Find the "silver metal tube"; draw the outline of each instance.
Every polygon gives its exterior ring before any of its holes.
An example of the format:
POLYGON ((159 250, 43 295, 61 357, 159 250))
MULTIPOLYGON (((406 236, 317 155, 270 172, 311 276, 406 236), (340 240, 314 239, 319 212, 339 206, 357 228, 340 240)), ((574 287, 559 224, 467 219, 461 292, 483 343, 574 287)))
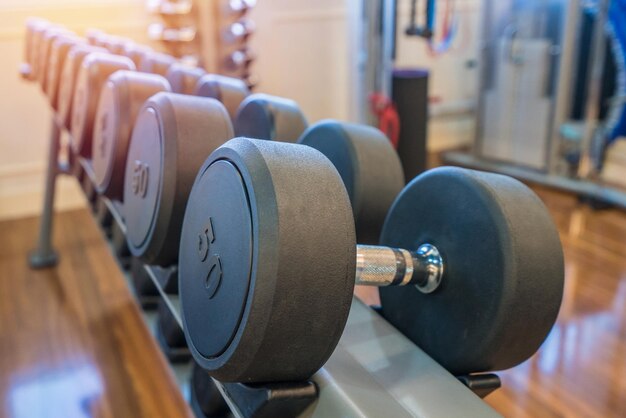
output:
POLYGON ((37 248, 29 255, 29 265, 33 268, 43 268, 55 265, 58 261, 58 257, 52 246, 52 229, 53 225, 52 220, 53 215, 56 177, 59 172, 59 165, 58 158, 60 147, 60 139, 61 131, 59 125, 53 117, 51 127, 49 142, 48 161, 45 183, 45 189, 37 248))
POLYGON ((577 174, 579 178, 588 179, 594 172, 594 166, 591 155, 591 149, 593 138, 599 125, 600 101, 602 76, 605 58, 605 49, 604 45, 605 39, 605 26, 608 19, 608 11, 610 0, 600 0, 597 4, 597 8, 596 17, 593 30, 593 36, 591 58, 588 63, 589 71, 585 116, 585 128, 584 135, 581 142, 581 152, 580 161, 577 174))
POLYGON ((403 286, 411 284, 416 286, 422 293, 431 293, 440 285, 443 274, 444 264, 440 254, 436 247, 430 244, 421 244, 417 251, 413 252, 403 249, 380 246, 358 245, 357 252, 355 283, 359 285, 380 286, 403 286))

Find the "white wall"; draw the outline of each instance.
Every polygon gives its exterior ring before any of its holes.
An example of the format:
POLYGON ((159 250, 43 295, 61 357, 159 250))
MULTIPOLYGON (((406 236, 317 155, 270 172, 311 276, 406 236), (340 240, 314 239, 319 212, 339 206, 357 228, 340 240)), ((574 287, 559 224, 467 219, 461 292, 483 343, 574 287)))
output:
MULTIPOLYGON (((24 22, 28 16, 40 16, 65 25, 79 33, 92 26, 146 43, 145 32, 150 18, 145 12, 143 0, 64 0, 2 0, 0 4, 0 121, 0 219, 38 213, 41 199, 48 127, 50 114, 39 88, 18 78, 18 68, 21 61, 24 22)), ((348 10, 346 1, 320 0, 259 0, 252 16, 258 28, 252 43, 259 56, 254 69, 260 80, 259 91, 292 98, 299 102, 311 123, 323 118, 348 119, 350 72, 348 44, 348 10)), ((431 69, 431 96, 439 99, 440 103, 433 107, 435 112, 467 107, 472 102, 476 86, 474 70, 467 70, 465 63, 476 56, 476 39, 478 27, 479 0, 457 0, 462 16, 461 36, 453 52, 436 58, 428 57, 422 40, 401 38, 398 48, 398 66, 425 66, 431 69)), ((434 150, 467 142, 472 134, 472 118, 438 117, 431 122, 429 144, 434 150)), ((70 208, 84 204, 74 181, 68 177, 58 184, 57 208, 70 208)), ((408 20, 408 1, 400 0, 400 31, 408 20)))
MULTIPOLYGON (((145 33, 148 17, 144 12, 143 0, 92 0, 88 1, 72 0, 59 1, 49 0, 1 0, 0 5, 0 55, 2 62, 0 66, 0 218, 18 217, 38 213, 41 204, 50 113, 42 93, 36 84, 22 81, 18 75, 18 70, 22 57, 22 47, 25 19, 30 16, 39 16, 64 25, 79 33, 91 26, 146 42, 145 33)), ((57 208, 77 207, 84 203, 74 180, 65 177, 58 185, 57 208)))
MULTIPOLYGON (((260 55, 254 71, 260 76, 262 91, 292 98, 298 102, 311 122, 324 118, 348 119, 350 114, 350 77, 348 24, 351 11, 347 7, 348 1, 316 0, 259 0, 252 16, 259 29, 252 39, 252 45, 260 55)), ((430 69, 430 96, 432 100, 431 113, 436 116, 429 125, 429 148, 436 151, 470 143, 474 133, 473 115, 469 112, 474 109, 477 85, 477 69, 468 67, 468 63, 476 59, 478 51, 479 21, 481 4, 479 0, 456 0, 460 18, 459 35, 450 52, 437 56, 430 56, 425 42, 421 38, 401 36, 409 21, 410 3, 406 0, 399 0, 397 67, 420 67, 430 69)), ((424 21, 421 14, 419 20, 424 21)))

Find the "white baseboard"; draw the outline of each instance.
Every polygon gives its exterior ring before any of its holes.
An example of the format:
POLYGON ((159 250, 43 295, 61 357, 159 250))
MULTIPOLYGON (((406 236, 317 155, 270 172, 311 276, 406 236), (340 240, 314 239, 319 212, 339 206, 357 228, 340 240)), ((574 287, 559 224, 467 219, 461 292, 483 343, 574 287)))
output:
MULTIPOLYGON (((5 167, 0 176, 0 220, 13 219, 40 215, 42 206, 44 187, 44 171, 42 166, 40 170, 25 170, 21 167, 17 167, 12 175, 10 168, 5 167)), ((56 187, 55 210, 68 210, 86 207, 86 202, 77 182, 72 176, 61 176, 57 182, 56 187)))
POLYGON ((475 117, 472 113, 466 115, 462 115, 435 117, 431 117, 428 128, 428 140, 427 147, 429 152, 439 152, 450 149, 457 149, 461 147, 471 145, 474 138, 475 126, 475 117))

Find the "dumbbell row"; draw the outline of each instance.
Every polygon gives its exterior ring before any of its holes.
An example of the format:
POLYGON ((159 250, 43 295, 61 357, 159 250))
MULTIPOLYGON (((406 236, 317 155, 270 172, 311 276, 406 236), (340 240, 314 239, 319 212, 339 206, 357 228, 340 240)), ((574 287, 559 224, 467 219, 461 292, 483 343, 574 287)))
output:
MULTIPOLYGON (((131 251, 148 263, 169 264, 180 262, 180 288, 186 337, 196 361, 221 380, 255 382, 305 379, 321 367, 333 350, 345 325, 354 283, 382 285, 416 284, 403 289, 380 291, 386 318, 453 373, 467 373, 511 367, 533 354, 554 322, 562 293, 562 255, 556 231, 540 202, 528 188, 509 178, 457 169, 434 170, 412 181, 396 199, 382 229, 382 239, 388 246, 356 246, 354 209, 360 201, 348 192, 368 186, 355 168, 369 149, 368 168, 382 152, 383 142, 372 141, 378 148, 365 146, 375 130, 327 121, 306 129, 306 120, 283 101, 251 96, 241 103, 233 129, 228 111, 217 101, 162 92, 148 99, 138 114, 128 149, 123 202, 131 251), (276 140, 300 138, 302 144, 320 143, 320 152, 305 146, 240 138, 230 140, 235 134, 276 140), (461 227, 470 225, 474 236, 469 236, 461 227), (459 231, 450 230, 449 225, 459 225, 459 231)), ((393 167, 391 158, 382 167, 393 167)))

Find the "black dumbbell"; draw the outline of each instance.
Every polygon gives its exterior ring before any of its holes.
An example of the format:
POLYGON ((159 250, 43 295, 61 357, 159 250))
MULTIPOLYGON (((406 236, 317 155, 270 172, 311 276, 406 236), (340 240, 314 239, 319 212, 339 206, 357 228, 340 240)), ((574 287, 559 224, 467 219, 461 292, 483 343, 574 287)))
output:
POLYGON ((305 117, 295 101, 265 94, 251 94, 240 104, 234 124, 235 135, 244 137, 285 142, 296 142, 307 127, 307 122, 305 117))
POLYGON ((149 73, 157 74, 164 77, 166 76, 170 66, 177 62, 176 58, 170 55, 158 52, 150 51, 151 52, 146 52, 141 55, 140 62, 139 66, 137 67, 138 71, 149 73))
POLYGON ((212 378, 207 372, 194 362, 190 382, 190 404, 197 418, 205 417, 206 418, 225 418, 233 416, 228 406, 212 378))
POLYGON ((156 329, 156 336, 162 350, 170 362, 175 363, 184 363, 189 361, 191 357, 187 347, 183 330, 173 314, 165 299, 161 299, 159 302, 156 329))
POLYGON ((48 73, 50 67, 49 64, 52 50, 52 46, 56 39, 62 36, 76 36, 66 28, 54 26, 44 31, 44 32, 39 45, 39 49, 37 59, 38 61, 36 78, 43 92, 46 93, 47 89, 48 73))
POLYGON ((228 111, 232 121, 235 120, 238 108, 245 99, 251 93, 244 82, 240 79, 214 74, 205 74, 198 80, 193 94, 198 96, 214 98, 222 103, 228 111))
POLYGON ((165 77, 169 82, 174 93, 187 94, 189 95, 194 94, 196 85, 199 79, 207 73, 202 68, 186 65, 182 63, 174 63, 169 67, 165 77))
POLYGON ((196 361, 219 380, 250 382, 289 381, 307 379, 321 367, 335 349, 347 319, 355 283, 380 286, 383 316, 450 372, 457 375, 509 368, 525 360, 536 351, 556 320, 563 289, 563 259, 558 234, 545 207, 533 192, 516 180, 503 176, 456 168, 434 169, 412 180, 397 197, 387 217, 380 239, 382 246, 356 246, 352 212, 346 190, 333 164, 317 150, 300 145, 236 138, 216 150, 200 170, 189 197, 180 242, 179 269, 179 291, 187 343, 196 361))
POLYGON ((134 124, 138 114, 143 105, 150 97, 159 92, 170 91, 170 86, 166 79, 160 75, 121 70, 113 73, 107 80, 102 88, 95 118, 93 137, 92 161, 95 185, 97 192, 115 200, 123 199, 124 177, 128 148, 134 124))
POLYGON ((72 82, 69 80, 63 80, 62 77, 63 68, 67 57, 71 49, 76 45, 84 44, 85 42, 82 38, 72 35, 63 34, 57 37, 53 42, 51 47, 46 77, 45 92, 54 111, 58 111, 59 94, 61 84, 65 82, 72 82))
POLYGON ((141 61, 146 54, 155 53, 152 49, 146 46, 130 42, 125 44, 123 50, 121 54, 131 59, 135 65, 138 70, 141 64, 141 61))
POLYGON ((158 93, 145 103, 137 118, 131 138, 125 171, 124 202, 124 215, 127 225, 127 241, 132 254, 146 263, 167 266, 174 264, 177 259, 181 224, 189 193, 197 171, 209 154, 233 136, 232 126, 225 108, 214 99, 169 93, 158 93))
POLYGON ((93 53, 87 55, 81 65, 76 81, 72 106, 71 127, 70 143, 73 153, 87 158, 91 158, 91 141, 98 102, 102 88, 110 75, 119 70, 135 70, 135 66, 129 58, 108 53, 93 53))
POLYGON ((20 75, 25 79, 29 81, 35 81, 35 62, 40 41, 46 28, 52 25, 51 23, 43 19, 37 18, 30 18, 26 21, 26 25, 23 60, 22 64, 20 66, 20 75))
POLYGON ((349 196, 355 221, 357 242, 361 244, 377 244, 387 213, 393 202, 404 186, 404 176, 401 163, 395 150, 385 135, 379 130, 369 126, 328 120, 324 120, 313 125, 304 132, 298 143, 315 148, 327 157, 334 165, 343 181, 349 196))
POLYGON ((71 47, 64 61, 59 83, 59 90, 57 102, 57 116, 62 126, 71 131, 72 117, 72 107, 74 94, 78 76, 82 63, 87 56, 92 53, 105 53, 106 49, 90 45, 78 44, 71 47))

